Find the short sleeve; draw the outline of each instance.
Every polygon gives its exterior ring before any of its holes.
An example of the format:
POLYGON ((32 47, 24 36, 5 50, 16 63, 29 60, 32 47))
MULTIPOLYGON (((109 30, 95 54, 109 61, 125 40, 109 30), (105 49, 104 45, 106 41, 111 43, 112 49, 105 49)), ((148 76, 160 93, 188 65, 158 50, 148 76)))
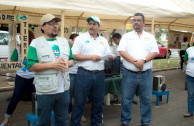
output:
POLYGON ((27 69, 28 69, 34 65, 36 63, 38 63, 37 52, 36 53, 36 48, 32 46, 29 46, 27 58, 27 69))
POLYGON ((156 40, 154 36, 152 36, 151 40, 153 44, 152 43, 152 48, 151 52, 157 52, 158 55, 159 53, 159 51, 158 46, 156 40))
POLYGON ((81 41, 81 36, 77 36, 79 37, 76 37, 75 41, 72 47, 72 53, 75 54, 80 54, 81 50, 81 43, 80 39, 81 41))
POLYGON ((127 40, 127 36, 126 35, 128 34, 123 35, 123 36, 120 41, 119 45, 117 49, 117 51, 126 51, 126 49, 127 45, 126 47, 127 40))
POLYGON ((184 61, 188 61, 188 54, 186 50, 185 52, 184 61))
POLYGON ((75 62, 75 60, 72 54, 72 50, 70 44, 68 44, 69 46, 70 51, 69 60, 74 60, 75 62))

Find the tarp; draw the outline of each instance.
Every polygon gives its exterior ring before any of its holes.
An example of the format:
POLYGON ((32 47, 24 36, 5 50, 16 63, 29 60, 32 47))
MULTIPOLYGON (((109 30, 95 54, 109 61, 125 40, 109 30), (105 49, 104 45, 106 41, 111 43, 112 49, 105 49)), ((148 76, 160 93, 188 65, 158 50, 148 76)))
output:
POLYGON ((184 0, 30 0, 0 0, 0 13, 16 14, 27 15, 29 16, 29 23, 35 24, 39 24, 40 17, 45 14, 51 13, 59 17, 64 13, 65 19, 65 26, 75 27, 79 24, 79 27, 86 27, 86 18, 93 15, 99 16, 101 20, 101 26, 106 29, 107 28, 112 29, 114 28, 119 29, 123 29, 125 22, 129 20, 132 15, 137 12, 141 12, 145 15, 146 19, 146 24, 151 24, 152 17, 153 19, 154 17, 155 27, 168 28, 168 25, 171 24, 171 29, 181 30, 188 31, 194 31, 194 24, 193 26, 194 18, 194 3, 190 1, 184 0))

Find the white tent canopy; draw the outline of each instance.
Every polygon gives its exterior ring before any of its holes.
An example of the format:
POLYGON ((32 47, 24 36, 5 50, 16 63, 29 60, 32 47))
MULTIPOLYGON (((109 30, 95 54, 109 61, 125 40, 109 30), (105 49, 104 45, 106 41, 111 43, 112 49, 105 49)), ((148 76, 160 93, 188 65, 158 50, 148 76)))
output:
POLYGON ((156 27, 167 28, 171 23, 171 29, 181 30, 188 31, 194 31, 194 27, 193 23, 194 19, 194 3, 184 0, 35 0, 31 1, 27 0, 0 0, 0 9, 1 13, 9 14, 13 14, 28 15, 29 17, 29 23, 34 24, 39 24, 39 20, 42 15, 49 13, 51 13, 57 16, 61 17, 63 14, 65 19, 64 26, 68 26, 75 27, 77 26, 82 27, 86 27, 86 18, 93 15, 99 16, 101 20, 101 26, 106 29, 114 29, 112 28, 120 29, 124 29, 124 24, 137 12, 141 12, 145 15, 146 19, 146 24, 151 24, 152 18, 154 18, 154 22, 156 27))

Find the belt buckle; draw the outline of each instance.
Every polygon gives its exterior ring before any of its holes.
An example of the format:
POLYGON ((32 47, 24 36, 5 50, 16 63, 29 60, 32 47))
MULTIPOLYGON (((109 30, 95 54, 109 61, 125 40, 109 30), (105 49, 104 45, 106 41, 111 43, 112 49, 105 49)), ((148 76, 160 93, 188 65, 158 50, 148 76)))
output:
POLYGON ((141 74, 143 72, 141 71, 137 71, 137 74, 141 74))
POLYGON ((94 74, 98 72, 98 70, 91 71, 94 73, 92 74, 94 74))

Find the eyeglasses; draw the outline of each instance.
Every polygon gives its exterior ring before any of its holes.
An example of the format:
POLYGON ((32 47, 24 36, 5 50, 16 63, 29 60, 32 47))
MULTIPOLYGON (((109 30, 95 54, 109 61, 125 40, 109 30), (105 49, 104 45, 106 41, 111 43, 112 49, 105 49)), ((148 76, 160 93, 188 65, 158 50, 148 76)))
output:
POLYGON ((140 22, 143 20, 141 19, 133 19, 133 22, 137 22, 135 21, 140 22))
POLYGON ((47 22, 47 24, 51 26, 55 25, 59 25, 59 23, 57 22, 47 22))

